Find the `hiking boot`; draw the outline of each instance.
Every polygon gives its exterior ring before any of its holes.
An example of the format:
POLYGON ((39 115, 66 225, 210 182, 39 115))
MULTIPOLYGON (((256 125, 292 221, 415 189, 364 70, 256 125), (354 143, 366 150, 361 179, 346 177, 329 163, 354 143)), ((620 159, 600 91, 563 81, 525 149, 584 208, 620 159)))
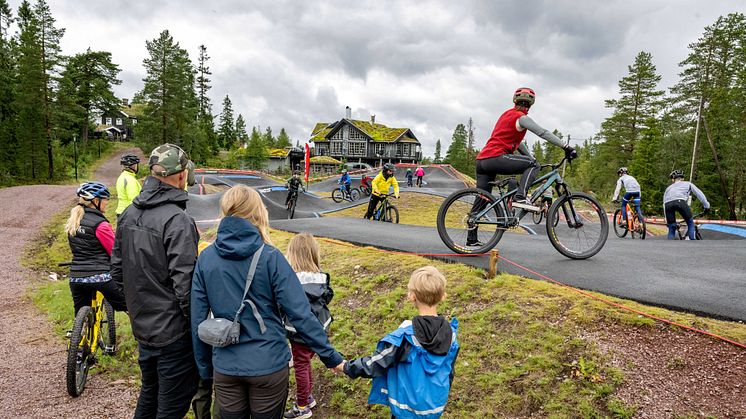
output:
POLYGON ((517 199, 513 200, 512 205, 512 207, 516 208, 520 208, 528 211, 535 212, 540 212, 541 208, 540 207, 535 205, 527 199, 523 198, 524 199, 517 199))
POLYGON ((312 412, 310 407, 306 406, 301 410, 295 403, 293 407, 284 413, 283 418, 290 418, 303 419, 312 417, 312 412))

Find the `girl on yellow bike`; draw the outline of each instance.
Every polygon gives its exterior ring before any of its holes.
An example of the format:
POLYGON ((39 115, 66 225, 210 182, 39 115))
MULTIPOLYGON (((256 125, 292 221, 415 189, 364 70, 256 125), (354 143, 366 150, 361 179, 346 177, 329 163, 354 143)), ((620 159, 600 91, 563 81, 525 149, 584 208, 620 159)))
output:
POLYGON ((72 210, 65 226, 71 251, 73 256, 70 272, 69 283, 76 315, 82 306, 90 305, 96 291, 100 291, 115 310, 120 311, 126 311, 126 302, 122 291, 112 279, 110 272, 110 257, 115 237, 113 229, 103 213, 110 197, 110 193, 106 186, 99 182, 87 182, 80 185, 76 192, 78 203, 72 210))

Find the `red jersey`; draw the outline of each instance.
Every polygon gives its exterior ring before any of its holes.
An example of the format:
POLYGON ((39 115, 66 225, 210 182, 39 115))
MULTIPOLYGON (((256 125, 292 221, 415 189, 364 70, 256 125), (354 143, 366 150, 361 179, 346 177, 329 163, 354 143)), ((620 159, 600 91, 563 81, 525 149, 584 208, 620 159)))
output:
POLYGON ((505 154, 512 154, 518 147, 526 135, 526 130, 517 130, 517 120, 522 116, 526 115, 526 112, 512 108, 503 113, 498 120, 489 139, 484 147, 477 156, 477 160, 485 159, 499 156, 505 154))

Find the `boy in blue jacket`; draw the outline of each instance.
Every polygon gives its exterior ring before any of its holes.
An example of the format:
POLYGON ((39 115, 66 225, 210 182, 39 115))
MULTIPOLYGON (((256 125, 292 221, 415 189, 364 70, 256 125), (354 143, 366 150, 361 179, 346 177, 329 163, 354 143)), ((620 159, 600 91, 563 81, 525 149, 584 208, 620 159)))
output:
POLYGON ((444 411, 453 379, 455 363, 459 348, 457 341, 458 320, 454 319, 449 323, 444 317, 437 314, 437 305, 445 299, 446 278, 434 266, 427 266, 413 271, 408 286, 408 298, 417 308, 419 315, 401 324, 398 329, 381 339, 374 354, 347 362, 344 366, 344 372, 351 378, 364 377, 373 379, 368 403, 388 405, 394 418, 439 418, 444 411))

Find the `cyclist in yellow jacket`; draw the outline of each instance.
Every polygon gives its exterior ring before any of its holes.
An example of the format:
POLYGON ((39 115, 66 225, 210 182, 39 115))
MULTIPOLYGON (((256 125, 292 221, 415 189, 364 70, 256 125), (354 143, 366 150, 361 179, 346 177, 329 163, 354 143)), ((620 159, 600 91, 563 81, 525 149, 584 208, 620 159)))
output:
POLYGON ((121 157, 120 164, 124 167, 117 181, 116 187, 118 198, 118 203, 116 212, 118 218, 132 202, 133 199, 140 193, 141 185, 136 176, 139 168, 140 159, 136 155, 128 154, 121 157))
POLYGON ((372 183, 372 191, 368 207, 364 217, 369 220, 372 217, 377 206, 389 192, 390 188, 393 187, 395 197, 399 199, 399 188, 398 183, 394 175, 396 168, 392 163, 385 163, 382 170, 373 180, 372 183))

